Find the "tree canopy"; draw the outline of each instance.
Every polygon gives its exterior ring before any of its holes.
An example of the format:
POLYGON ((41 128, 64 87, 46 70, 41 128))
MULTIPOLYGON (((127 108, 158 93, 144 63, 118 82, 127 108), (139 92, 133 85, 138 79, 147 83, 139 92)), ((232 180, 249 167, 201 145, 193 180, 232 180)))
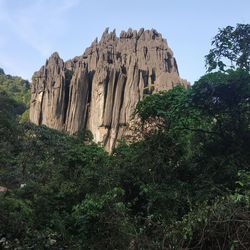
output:
POLYGON ((236 68, 244 69, 250 71, 250 24, 237 24, 236 27, 228 26, 224 28, 219 30, 218 34, 213 38, 212 43, 213 48, 209 52, 209 53, 206 57, 206 67, 209 72, 213 70, 218 68, 218 69, 223 71, 227 68, 235 69, 236 68))

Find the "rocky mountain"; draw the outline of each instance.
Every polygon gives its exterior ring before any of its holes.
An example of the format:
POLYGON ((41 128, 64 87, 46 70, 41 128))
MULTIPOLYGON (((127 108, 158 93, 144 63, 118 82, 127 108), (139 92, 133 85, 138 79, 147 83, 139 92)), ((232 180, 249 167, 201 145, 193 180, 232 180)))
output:
POLYGON ((119 37, 117 37, 115 31, 110 32, 106 29, 100 40, 96 39, 86 51, 81 55, 65 62, 59 57, 58 53, 53 53, 39 71, 35 72, 33 76, 31 101, 30 108, 30 121, 38 125, 43 124, 49 127, 66 131, 72 134, 82 130, 88 129, 92 132, 95 142, 101 143, 110 152, 124 132, 137 103, 143 98, 144 94, 149 94, 161 90, 167 90, 180 83, 188 87, 188 83, 180 78, 176 61, 171 50, 168 46, 167 42, 155 29, 147 30, 141 29, 137 31, 130 29, 126 32, 122 31, 119 37))

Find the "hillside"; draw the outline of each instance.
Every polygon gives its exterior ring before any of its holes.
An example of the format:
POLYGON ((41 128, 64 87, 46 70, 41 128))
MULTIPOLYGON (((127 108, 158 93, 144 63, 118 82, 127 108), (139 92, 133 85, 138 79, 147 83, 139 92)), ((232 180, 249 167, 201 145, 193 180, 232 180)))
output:
POLYGON ((29 112, 28 111, 30 104, 30 83, 26 80, 25 80, 20 77, 8 75, 5 74, 3 69, 0 68, 0 93, 1 95, 5 95, 11 98, 15 103, 15 113, 24 116, 20 119, 28 120, 28 116, 29 112))

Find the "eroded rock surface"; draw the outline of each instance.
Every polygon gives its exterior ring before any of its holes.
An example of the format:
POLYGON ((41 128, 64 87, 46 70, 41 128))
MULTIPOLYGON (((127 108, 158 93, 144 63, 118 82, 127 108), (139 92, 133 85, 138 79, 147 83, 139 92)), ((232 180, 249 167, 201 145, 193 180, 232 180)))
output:
POLYGON ((91 131, 95 142, 101 143, 109 152, 114 147, 117 141, 123 134, 138 101, 142 99, 144 94, 149 94, 155 91, 170 89, 177 84, 180 83, 187 87, 188 83, 180 78, 176 61, 171 50, 168 46, 166 40, 162 38, 162 35, 155 30, 147 30, 141 29, 137 31, 130 29, 126 32, 122 31, 119 37, 117 37, 115 31, 111 32, 106 29, 102 36, 100 41, 96 40, 87 48, 82 56, 76 57, 71 60, 65 62, 59 57, 58 53, 53 53, 44 66, 38 71, 34 73, 32 85, 32 92, 30 112, 30 121, 38 125, 43 124, 49 127, 66 131, 72 134, 82 130, 87 129, 91 131))

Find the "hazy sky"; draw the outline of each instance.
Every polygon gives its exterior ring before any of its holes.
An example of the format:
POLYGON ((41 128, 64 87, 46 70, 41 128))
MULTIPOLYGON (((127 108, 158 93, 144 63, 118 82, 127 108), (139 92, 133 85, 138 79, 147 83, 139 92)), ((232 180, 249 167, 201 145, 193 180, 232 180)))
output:
POLYGON ((61 57, 66 60, 83 53, 85 49, 96 37, 100 37, 105 28, 109 26, 112 31, 115 27, 119 36, 121 30, 126 30, 130 27, 134 29, 145 28, 155 28, 165 37, 177 60, 181 77, 187 79, 191 82, 198 80, 201 75, 205 73, 204 62, 204 57, 209 51, 212 38, 216 35, 218 29, 230 25, 235 26, 236 23, 250 23, 250 0, 151 0, 91 0, 87 1, 83 0, 0 0, 0 67, 4 68, 6 73, 22 76, 26 79, 31 79, 32 74, 41 67, 52 52, 58 51, 61 57))

